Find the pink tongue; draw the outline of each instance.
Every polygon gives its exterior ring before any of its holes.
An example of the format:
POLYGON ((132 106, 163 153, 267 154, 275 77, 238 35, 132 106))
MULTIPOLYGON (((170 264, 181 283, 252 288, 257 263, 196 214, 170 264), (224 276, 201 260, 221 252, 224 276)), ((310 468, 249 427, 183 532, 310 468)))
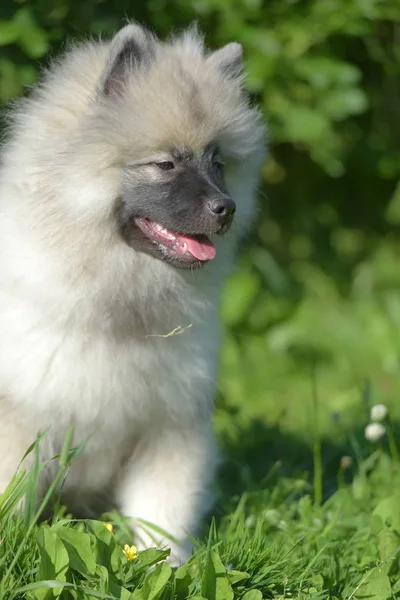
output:
POLYGON ((179 245, 182 246, 186 243, 186 250, 192 254, 196 258, 201 261, 213 259, 216 255, 216 250, 214 246, 210 240, 205 236, 200 239, 196 239, 188 236, 183 235, 179 235, 179 245))

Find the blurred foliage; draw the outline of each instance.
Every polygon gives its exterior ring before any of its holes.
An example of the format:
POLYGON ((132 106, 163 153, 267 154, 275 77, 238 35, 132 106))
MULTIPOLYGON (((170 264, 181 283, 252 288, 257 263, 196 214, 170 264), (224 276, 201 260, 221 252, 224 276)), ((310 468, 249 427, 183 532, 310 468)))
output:
POLYGON ((216 422, 220 435, 231 443, 248 422, 259 420, 310 437, 309 410, 314 379, 321 407, 321 432, 335 437, 331 414, 356 408, 370 380, 376 382, 378 398, 385 400, 390 394, 395 404, 399 386, 400 314, 400 142, 400 2, 393 0, 168 0, 23 0, 2 0, 0 8, 0 100, 6 103, 34 82, 40 65, 59 52, 67 40, 92 34, 110 35, 123 24, 123 16, 146 23, 163 36, 197 19, 209 45, 218 46, 234 39, 244 45, 248 75, 247 86, 267 116, 271 154, 263 169, 258 223, 241 256, 239 268, 228 287, 223 310, 227 331, 220 384, 220 399, 216 422))

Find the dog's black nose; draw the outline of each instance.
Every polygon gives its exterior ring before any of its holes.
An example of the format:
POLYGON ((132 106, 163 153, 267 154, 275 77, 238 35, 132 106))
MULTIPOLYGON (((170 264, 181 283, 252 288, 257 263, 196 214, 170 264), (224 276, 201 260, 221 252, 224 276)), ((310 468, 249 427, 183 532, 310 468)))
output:
POLYGON ((217 217, 221 222, 225 222, 233 216, 236 210, 236 204, 229 196, 222 195, 208 201, 208 207, 211 213, 217 217))

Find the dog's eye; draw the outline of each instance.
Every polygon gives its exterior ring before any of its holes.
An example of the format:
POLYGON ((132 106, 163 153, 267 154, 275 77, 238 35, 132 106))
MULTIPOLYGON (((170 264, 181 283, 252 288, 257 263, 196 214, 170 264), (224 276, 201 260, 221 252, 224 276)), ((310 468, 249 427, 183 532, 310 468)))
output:
POLYGON ((161 161, 163 162, 158 162, 154 164, 160 169, 164 171, 166 171, 173 170, 175 167, 174 163, 171 161, 161 161))

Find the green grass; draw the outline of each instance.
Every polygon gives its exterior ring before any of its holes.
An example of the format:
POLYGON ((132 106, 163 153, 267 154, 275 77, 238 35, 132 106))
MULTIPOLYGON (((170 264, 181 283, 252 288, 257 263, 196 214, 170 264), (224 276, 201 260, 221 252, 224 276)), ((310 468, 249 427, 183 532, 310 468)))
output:
MULTIPOLYGON (((215 510, 217 521, 212 520, 189 563, 175 571, 165 561, 169 550, 149 549, 130 561, 123 551, 124 544, 131 542, 126 524, 117 514, 106 514, 103 518, 114 525, 113 532, 109 532, 102 521, 73 521, 59 505, 52 520, 39 523, 45 502, 38 507, 35 492, 37 476, 43 466, 37 461, 31 472, 18 474, 0 500, 0 599, 22 598, 42 600, 49 598, 100 598, 132 600, 203 598, 213 600, 278 598, 319 599, 328 598, 381 600, 400 597, 399 553, 400 549, 400 471, 397 452, 391 439, 392 454, 384 442, 369 446, 357 433, 351 439, 353 465, 338 462, 335 468, 324 465, 324 444, 318 434, 318 423, 313 419, 314 435, 308 444, 310 466, 314 462, 315 471, 295 472, 296 444, 284 446, 281 460, 269 467, 262 480, 254 477, 259 466, 245 462, 250 457, 244 452, 238 461, 233 451, 220 475, 220 500, 215 510), (26 511, 15 514, 16 507, 23 496, 26 500, 26 511), (240 485, 248 489, 240 495, 240 485), (238 477, 233 481, 236 467, 238 477)), ((74 456, 81 448, 70 450, 68 437, 60 456, 60 470, 46 500, 54 496, 56 485, 62 481, 74 456)), ((262 436, 252 436, 252 442, 261 450, 264 432, 262 436)), ((315 410, 319 400, 316 394, 310 401, 315 410)), ((260 462, 267 466, 272 461, 264 456, 260 462)), ((37 454, 37 443, 31 450, 37 454)))

